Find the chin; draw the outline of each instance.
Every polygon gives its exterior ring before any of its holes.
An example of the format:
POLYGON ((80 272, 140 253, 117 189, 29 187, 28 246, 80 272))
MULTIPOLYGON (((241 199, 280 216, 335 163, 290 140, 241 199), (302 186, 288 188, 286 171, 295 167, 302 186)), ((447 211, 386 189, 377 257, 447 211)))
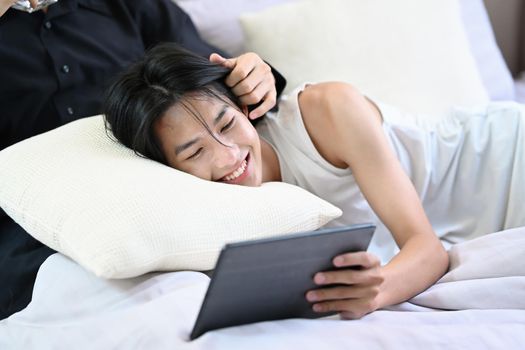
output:
POLYGON ((262 183, 261 179, 257 175, 257 177, 247 179, 247 181, 241 185, 252 187, 260 187, 262 183))

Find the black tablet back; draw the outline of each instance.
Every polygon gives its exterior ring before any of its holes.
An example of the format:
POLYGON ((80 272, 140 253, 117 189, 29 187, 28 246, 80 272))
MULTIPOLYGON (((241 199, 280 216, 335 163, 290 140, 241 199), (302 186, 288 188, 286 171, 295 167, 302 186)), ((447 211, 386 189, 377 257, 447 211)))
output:
POLYGON ((339 228, 327 229, 284 236, 276 238, 258 240, 229 244, 224 247, 220 255, 203 303, 190 338, 194 339, 209 330, 261 321, 291 318, 315 318, 330 315, 312 312, 311 305, 305 298, 305 294, 308 290, 317 288, 312 279, 316 272, 333 270, 332 258, 341 253, 366 250, 375 229, 374 225, 367 224, 339 228))

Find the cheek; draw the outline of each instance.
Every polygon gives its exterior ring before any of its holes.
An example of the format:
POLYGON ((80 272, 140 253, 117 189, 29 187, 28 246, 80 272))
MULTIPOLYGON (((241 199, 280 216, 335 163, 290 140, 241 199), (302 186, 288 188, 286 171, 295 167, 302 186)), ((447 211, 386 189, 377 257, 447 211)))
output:
POLYGON ((253 125, 247 120, 246 120, 244 125, 243 126, 242 131, 244 139, 247 143, 256 144, 258 145, 260 141, 259 142, 259 137, 257 132, 253 125))
POLYGON ((199 161, 188 162, 181 166, 175 167, 176 169, 181 171, 198 177, 207 180, 211 180, 211 171, 209 162, 204 159, 200 159, 199 161))

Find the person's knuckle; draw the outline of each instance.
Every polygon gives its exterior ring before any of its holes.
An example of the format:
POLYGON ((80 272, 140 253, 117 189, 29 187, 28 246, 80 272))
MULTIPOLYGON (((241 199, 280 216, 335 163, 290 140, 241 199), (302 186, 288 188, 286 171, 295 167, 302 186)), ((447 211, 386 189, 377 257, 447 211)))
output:
POLYGON ((273 75, 271 69, 271 68, 266 62, 262 61, 261 62, 261 68, 266 75, 271 75, 273 79, 273 75))
POLYGON ((347 297, 349 293, 349 289, 345 287, 340 287, 342 288, 335 289, 334 293, 336 298, 343 299, 347 297))
POLYGON ((373 271, 373 282, 377 283, 375 284, 380 284, 384 282, 385 278, 385 277, 382 271, 379 267, 376 267, 373 271))
POLYGON ((323 300, 327 299, 328 296, 326 291, 324 290, 318 290, 317 289, 316 294, 318 300, 323 300))
POLYGON ((363 310, 360 311, 360 313, 365 313, 371 310, 373 310, 374 306, 374 302, 372 298, 365 300, 363 304, 363 310))
POLYGON ((356 318, 355 316, 355 312, 351 310, 346 310, 343 312, 341 312, 341 317, 348 320, 352 320, 356 318))
POLYGON ((246 103, 244 104, 251 105, 255 104, 260 101, 257 98, 257 97, 252 94, 250 94, 245 96, 246 103))
POLYGON ((380 294, 380 288, 378 286, 374 286, 370 288, 370 296, 375 297, 380 294))
POLYGON ((261 90, 255 90, 254 93, 254 95, 257 99, 259 101, 263 100, 267 93, 267 91, 261 90))
POLYGON ((253 89, 251 85, 252 85, 251 83, 245 80, 243 80, 237 84, 236 89, 237 90, 241 93, 244 94, 252 91, 253 89))
POLYGON ((257 61, 262 61, 262 60, 258 54, 254 52, 249 52, 245 55, 252 60, 257 61))
POLYGON ((238 73, 242 78, 246 78, 250 73, 252 70, 249 66, 245 65, 242 65, 238 67, 238 73))
POLYGON ((361 258, 364 265, 371 266, 373 263, 373 257, 370 253, 366 252, 362 252, 361 254, 361 258))
POLYGON ((235 80, 233 76, 229 75, 225 80, 225 82, 228 87, 233 88, 235 84, 234 82, 235 80))
POLYGON ((276 104, 277 100, 275 95, 273 94, 269 94, 265 99, 265 101, 269 107, 274 106, 276 104))

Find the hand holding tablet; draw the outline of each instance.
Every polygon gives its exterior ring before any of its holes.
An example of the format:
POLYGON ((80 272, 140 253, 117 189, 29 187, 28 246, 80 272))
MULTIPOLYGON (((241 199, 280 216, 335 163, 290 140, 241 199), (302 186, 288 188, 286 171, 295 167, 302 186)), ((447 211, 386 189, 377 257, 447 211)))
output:
MULTIPOLYGON (((321 271, 335 271, 322 274, 330 278, 334 277, 333 273, 340 269, 334 268, 333 258, 344 253, 366 251, 375 229, 374 225, 366 224, 301 233, 275 238, 228 244, 222 250, 190 338, 195 339, 209 330, 262 321, 292 318, 317 318, 333 314, 338 311, 315 312, 306 297, 306 292, 321 288, 314 281, 314 275, 321 271)), ((323 294, 327 289, 342 287, 336 283, 322 289, 323 294)), ((346 264, 342 268, 347 269, 346 264)))

